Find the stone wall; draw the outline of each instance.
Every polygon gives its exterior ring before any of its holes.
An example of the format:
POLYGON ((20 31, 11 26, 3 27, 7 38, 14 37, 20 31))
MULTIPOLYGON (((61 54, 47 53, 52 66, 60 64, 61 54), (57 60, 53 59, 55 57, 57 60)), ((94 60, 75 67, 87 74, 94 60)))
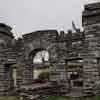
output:
POLYGON ((100 22, 99 18, 100 14, 99 11, 100 13, 100 3, 97 3, 93 4, 85 5, 85 10, 83 12, 83 25, 85 37, 85 43, 87 51, 85 52, 83 57, 84 59, 83 65, 84 75, 83 74, 84 78, 84 87, 86 88, 90 87, 98 82, 100 78, 99 71, 99 62, 98 62, 100 55, 100 45, 99 47, 100 39, 100 34, 99 36, 100 30, 100 22))
POLYGON ((15 40, 12 34, 11 29, 10 27, 4 24, 0 24, 0 94, 7 94, 9 93, 9 89, 13 89, 13 80, 11 75, 12 65, 15 64, 16 66, 16 88, 20 88, 21 85, 26 84, 31 84, 33 79, 33 69, 35 66, 33 62, 33 59, 36 54, 40 51, 45 50, 49 52, 49 59, 48 63, 50 76, 50 80, 48 80, 52 83, 54 82, 63 87, 57 90, 65 91, 63 92, 67 92, 70 90, 70 86, 72 89, 74 86, 74 81, 82 81, 83 85, 81 87, 82 89, 86 89, 91 88, 99 81, 100 77, 100 67, 99 69, 100 61, 100 23, 99 25, 100 19, 99 20, 100 14, 100 3, 94 3, 96 4, 91 4, 85 5, 85 8, 83 12, 82 19, 82 23, 84 31, 82 33, 81 31, 75 32, 69 31, 66 33, 62 31, 61 30, 60 34, 55 30, 50 30, 38 31, 23 35, 22 39, 15 40), (71 77, 72 73, 78 73, 79 75, 77 79, 72 79, 71 77), (72 69, 72 64, 75 64, 75 68, 73 67, 72 69), (80 65, 82 66, 80 67, 76 67, 80 65))

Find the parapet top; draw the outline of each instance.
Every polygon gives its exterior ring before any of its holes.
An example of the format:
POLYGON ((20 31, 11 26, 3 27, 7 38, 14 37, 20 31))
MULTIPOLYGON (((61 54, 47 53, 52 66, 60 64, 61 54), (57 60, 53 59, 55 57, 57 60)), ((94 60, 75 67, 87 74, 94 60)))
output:
POLYGON ((87 11, 91 10, 95 10, 100 9, 100 2, 96 2, 98 3, 94 3, 85 5, 85 10, 89 10, 87 11))
POLYGON ((38 36, 39 37, 45 35, 58 35, 58 31, 56 30, 41 30, 37 31, 25 34, 22 36, 25 38, 30 37, 28 36, 33 37, 31 36, 37 37, 38 36))
POLYGON ((13 30, 12 29, 11 27, 3 23, 0 23, 0 28, 4 28, 9 31, 13 30))
POLYGON ((83 11, 83 15, 81 16, 86 17, 99 16, 100 14, 100 2, 96 3, 94 3, 85 5, 85 10, 83 11))
POLYGON ((4 33, 2 34, 6 33, 4 34, 11 36, 9 37, 13 37, 13 33, 11 32, 12 28, 9 26, 3 23, 0 23, 0 33, 4 33))

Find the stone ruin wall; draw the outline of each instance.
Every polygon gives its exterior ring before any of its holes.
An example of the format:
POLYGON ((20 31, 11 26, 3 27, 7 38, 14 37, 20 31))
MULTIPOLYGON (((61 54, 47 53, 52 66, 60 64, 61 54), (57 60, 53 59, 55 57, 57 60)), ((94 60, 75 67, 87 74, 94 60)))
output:
MULTIPOLYGON (((49 68, 50 74, 50 81, 55 81, 59 84, 67 85, 66 86, 66 90, 68 87, 68 77, 67 73, 69 69, 67 71, 65 68, 66 63, 69 61, 81 58, 83 62, 82 63, 82 75, 81 77, 83 81, 83 89, 86 89, 91 87, 99 81, 100 77, 100 67, 99 69, 100 61, 100 33, 99 35, 100 31, 100 18, 99 20, 100 14, 100 3, 95 3, 97 4, 93 4, 85 5, 85 8, 83 12, 82 19, 82 23, 84 30, 84 32, 80 32, 73 33, 70 31, 67 33, 61 32, 60 36, 57 31, 39 31, 24 35, 23 38, 16 41, 13 38, 8 37, 8 41, 9 39, 10 38, 11 42, 8 43, 7 41, 6 41, 8 44, 10 43, 10 46, 6 46, 5 48, 0 49, 0 75, 2 76, 0 79, 0 94, 3 94, 4 91, 9 89, 9 84, 11 84, 9 80, 10 80, 10 76, 6 77, 9 73, 5 73, 5 70, 4 65, 7 64, 12 63, 16 63, 17 69, 17 85, 18 87, 29 82, 30 83, 32 82, 32 78, 33 74, 31 70, 33 69, 32 67, 33 61, 32 63, 32 59, 34 56, 33 54, 37 52, 36 49, 41 50, 40 48, 42 48, 42 50, 46 50, 50 53, 50 64, 49 68)), ((2 38, 6 38, 4 34, 2 38)), ((9 32, 5 32, 6 34, 10 33, 10 31, 9 32)), ((0 31, 1 33, 3 32, 1 31, 0 31)), ((1 48, 1 44, 0 46, 1 48)))
MULTIPOLYGON (((68 78, 67 71, 64 66, 65 66, 66 63, 65 61, 69 62, 68 61, 81 58, 83 62, 82 63, 82 74, 81 78, 83 82, 82 91, 86 91, 87 90, 91 88, 99 83, 100 75, 100 45, 99 47, 100 41, 100 18, 99 20, 100 14, 100 3, 94 3, 96 4, 91 4, 85 5, 85 6, 82 17, 82 24, 84 31, 85 32, 82 32, 66 34, 65 37, 58 39, 57 43, 58 47, 57 52, 58 56, 57 65, 55 65, 53 66, 51 76, 52 76, 51 80, 53 79, 54 81, 57 80, 59 84, 62 84, 64 80, 64 82, 67 88, 69 88, 68 82, 68 78), (63 52, 64 47, 65 49, 65 53, 63 52), (63 53, 60 55, 61 51, 63 53), (54 72, 55 74, 52 73, 54 72), (65 64, 63 64, 64 62, 65 64), (55 67, 55 71, 54 69, 55 67)), ((64 34, 63 35, 64 37, 64 34)))
POLYGON ((82 22, 84 30, 85 38, 85 47, 86 45, 85 49, 86 49, 84 54, 83 55, 84 60, 83 64, 84 78, 84 87, 89 86, 91 86, 95 84, 99 81, 100 77, 100 18, 99 20, 100 14, 100 3, 95 3, 93 4, 85 5, 85 10, 83 12, 83 17, 82 15, 83 22, 82 22))

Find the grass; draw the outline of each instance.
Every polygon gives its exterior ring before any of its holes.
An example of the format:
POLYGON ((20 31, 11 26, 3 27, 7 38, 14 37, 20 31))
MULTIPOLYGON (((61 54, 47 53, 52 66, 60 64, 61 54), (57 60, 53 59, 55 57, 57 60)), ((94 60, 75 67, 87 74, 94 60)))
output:
POLYGON ((65 97, 57 96, 56 96, 49 96, 44 99, 42 100, 70 100, 66 98, 65 97))
POLYGON ((100 100, 100 96, 92 96, 90 97, 82 97, 81 100, 100 100))
MULTIPOLYGON (((71 100, 71 99, 67 97, 65 98, 66 97, 56 96, 49 96, 45 99, 42 100, 71 100)), ((100 100, 100 96, 92 96, 90 97, 81 97, 80 100, 100 100)))
MULTIPOLYGON (((66 97, 56 96, 46 96, 46 98, 42 100, 71 100, 71 99, 67 97, 65 98, 66 97)), ((0 100, 19 100, 19 97, 15 96, 0 96, 0 100)), ((79 100, 100 100, 100 96, 93 96, 91 97, 83 97, 79 100)))
MULTIPOLYGON (((65 98, 64 97, 58 96, 48 96, 47 98, 47 95, 45 99, 42 100, 70 100, 65 98)), ((19 97, 15 96, 0 96, 0 100, 19 100, 19 97)))
POLYGON ((0 96, 0 100, 19 100, 19 97, 15 96, 0 96))

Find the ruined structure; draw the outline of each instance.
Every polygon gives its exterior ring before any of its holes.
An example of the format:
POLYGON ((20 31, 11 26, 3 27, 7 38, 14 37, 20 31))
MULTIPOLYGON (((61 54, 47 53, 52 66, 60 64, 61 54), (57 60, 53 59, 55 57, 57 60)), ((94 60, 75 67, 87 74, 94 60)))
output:
POLYGON ((69 93, 70 92, 74 90, 72 89, 79 89, 82 93, 87 90, 91 88, 99 82, 100 76, 100 33, 100 18, 99 20, 100 14, 100 3, 95 3, 93 4, 85 5, 85 8, 83 12, 82 19, 82 23, 84 31, 82 32, 78 30, 77 32, 73 33, 71 32, 73 31, 68 31, 68 33, 64 33, 63 31, 60 32, 60 36, 56 30, 50 30, 38 31, 23 35, 22 39, 15 40, 11 31, 11 27, 1 23, 0 26, 0 94, 2 95, 9 94, 11 90, 12 89, 16 88, 20 88, 23 84, 31 84, 33 79, 33 70, 35 66, 33 62, 34 56, 39 52, 44 50, 49 52, 49 61, 43 63, 49 66, 49 73, 50 75, 49 80, 51 83, 55 83, 64 86, 57 90, 61 90, 59 92, 69 93), (15 71, 16 73, 16 77, 14 81, 13 79, 13 74, 11 74, 15 71))

